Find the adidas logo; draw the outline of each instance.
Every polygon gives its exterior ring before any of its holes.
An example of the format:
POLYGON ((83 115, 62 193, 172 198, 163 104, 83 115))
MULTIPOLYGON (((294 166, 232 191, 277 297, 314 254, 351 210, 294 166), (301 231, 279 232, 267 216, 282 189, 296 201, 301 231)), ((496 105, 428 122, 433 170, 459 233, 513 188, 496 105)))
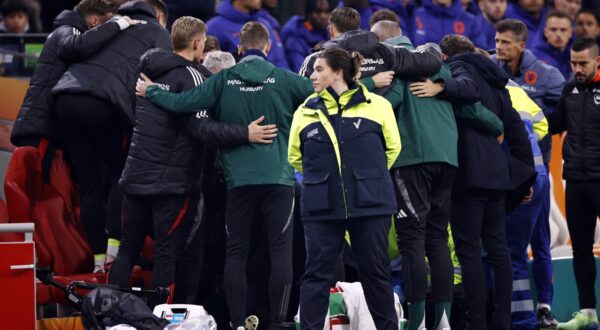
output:
POLYGON ((407 214, 403 211, 405 210, 400 209, 396 216, 397 220, 398 219, 408 218, 407 214))
POLYGON ((573 91, 572 89, 572 94, 579 94, 579 92, 577 88, 578 87, 574 87, 573 91))

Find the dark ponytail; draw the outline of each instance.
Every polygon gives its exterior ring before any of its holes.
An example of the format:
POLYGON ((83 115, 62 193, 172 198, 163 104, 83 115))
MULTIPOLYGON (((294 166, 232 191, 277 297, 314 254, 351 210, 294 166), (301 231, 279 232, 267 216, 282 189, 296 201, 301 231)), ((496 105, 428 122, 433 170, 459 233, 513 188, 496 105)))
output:
POLYGON ((363 59, 359 52, 354 51, 351 53, 341 48, 335 47, 324 50, 317 58, 324 58, 333 71, 342 70, 344 81, 350 86, 354 84, 359 77, 361 63, 363 59))

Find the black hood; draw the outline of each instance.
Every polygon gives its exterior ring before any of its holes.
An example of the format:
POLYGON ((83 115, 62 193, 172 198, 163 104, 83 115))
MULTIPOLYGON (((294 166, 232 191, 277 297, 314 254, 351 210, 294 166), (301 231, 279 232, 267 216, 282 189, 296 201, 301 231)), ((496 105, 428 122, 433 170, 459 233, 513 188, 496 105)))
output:
POLYGON ((495 88, 504 89, 509 79, 507 73, 495 64, 492 60, 487 58, 482 55, 473 53, 456 55, 448 59, 448 63, 460 61, 467 64, 465 67, 471 66, 485 81, 495 88))
POLYGON ((56 17, 53 24, 55 29, 61 26, 66 26, 64 25, 72 26, 82 32, 87 30, 88 28, 85 21, 81 15, 75 11, 68 10, 64 10, 56 17))
POLYGON ((156 48, 148 51, 141 57, 139 69, 152 80, 156 79, 163 76, 167 73, 178 67, 194 66, 197 69, 198 65, 172 52, 160 48, 156 48))
POLYGON ((376 52, 379 41, 378 37, 374 33, 367 31, 356 30, 347 32, 325 43, 323 48, 329 48, 337 46, 350 51, 357 51, 363 55, 368 55, 372 54, 376 52))
POLYGON ((147 3, 143 1, 129 1, 120 6, 118 10, 118 14, 122 15, 126 15, 137 19, 143 16, 143 17, 152 18, 156 19, 156 14, 154 8, 147 3))

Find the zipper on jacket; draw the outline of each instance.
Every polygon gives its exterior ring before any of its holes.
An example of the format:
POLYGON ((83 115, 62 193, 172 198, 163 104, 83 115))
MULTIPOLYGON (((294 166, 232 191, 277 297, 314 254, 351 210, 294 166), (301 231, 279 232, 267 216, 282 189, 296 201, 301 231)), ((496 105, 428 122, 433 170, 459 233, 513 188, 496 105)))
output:
MULTIPOLYGON (((349 217, 347 202, 347 198, 346 189, 344 184, 344 180, 342 158, 341 143, 339 142, 338 135, 335 125, 328 111, 327 107, 325 107, 324 115, 328 120, 330 125, 332 126, 336 141, 337 141, 337 146, 340 156, 340 163, 338 164, 340 176, 341 185, 344 202, 345 215, 345 219, 348 219, 349 217)), ((341 135, 342 111, 342 109, 339 103, 339 98, 336 102, 338 109, 338 115, 340 116, 340 120, 338 125, 340 128, 339 130, 341 135)), ((335 144, 334 146, 334 153, 335 151, 335 144)), ((321 109, 322 113, 324 111, 321 109)))
MULTIPOLYGON (((581 155, 580 168, 581 166, 582 175, 585 176, 586 172, 585 164, 585 160, 584 160, 586 152, 585 151, 585 117, 588 89, 586 88, 583 90, 585 91, 583 97, 583 104, 581 110, 581 132, 580 136, 581 142, 581 155)), ((593 93, 591 93, 592 95, 591 96, 593 97, 593 93)))

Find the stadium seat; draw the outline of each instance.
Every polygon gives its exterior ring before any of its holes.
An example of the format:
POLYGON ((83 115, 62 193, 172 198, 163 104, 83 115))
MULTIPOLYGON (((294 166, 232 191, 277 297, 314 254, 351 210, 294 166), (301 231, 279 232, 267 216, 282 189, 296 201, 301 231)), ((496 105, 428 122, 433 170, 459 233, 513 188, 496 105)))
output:
POLYGON ((43 267, 50 266, 56 274, 65 275, 90 272, 93 266, 92 254, 83 234, 77 215, 76 191, 71 181, 69 170, 62 157, 62 151, 57 150, 54 157, 48 182, 42 181, 41 151, 32 147, 21 147, 15 149, 8 168, 5 181, 5 193, 7 197, 9 222, 34 222, 36 227, 34 238, 39 264, 43 267))

